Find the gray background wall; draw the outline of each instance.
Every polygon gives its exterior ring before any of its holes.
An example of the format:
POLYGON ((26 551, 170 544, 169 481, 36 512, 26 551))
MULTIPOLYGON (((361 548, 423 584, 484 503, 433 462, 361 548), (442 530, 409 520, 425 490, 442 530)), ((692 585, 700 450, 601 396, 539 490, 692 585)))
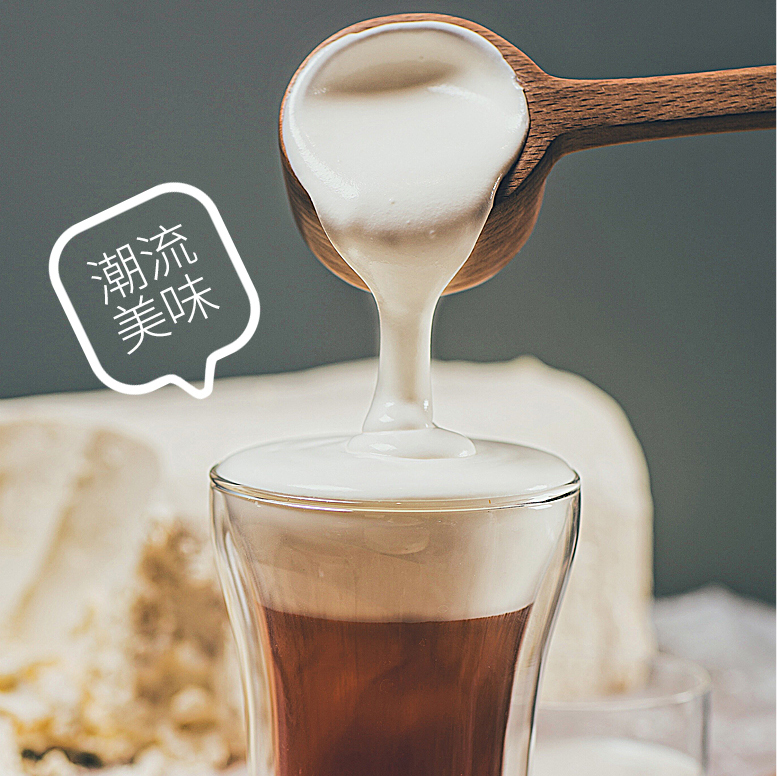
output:
MULTIPOLYGON (((262 320, 251 344, 218 366, 218 376, 274 372, 369 355, 377 348, 370 298, 336 279, 312 258, 294 228, 282 188, 275 137, 278 103, 294 68, 322 38, 356 20, 399 11, 430 10, 473 18, 514 42, 549 73, 583 78, 650 75, 773 63, 774 6, 771 0, 676 0, 564 2, 560 0, 412 2, 330 0, 326 2, 128 2, 6 0, 0 7, 0 271, 0 397, 99 387, 49 286, 46 261, 54 241, 69 225, 163 181, 182 181, 200 187, 216 201, 262 298, 262 320)), ((531 352, 555 366, 581 373, 613 395, 625 407, 648 455, 656 505, 656 591, 663 595, 716 579, 745 594, 774 599, 774 438, 774 133, 762 132, 655 142, 582 153, 563 159, 551 175, 538 227, 520 257, 486 285, 445 300, 439 310, 433 350, 439 359, 493 360, 531 352)))

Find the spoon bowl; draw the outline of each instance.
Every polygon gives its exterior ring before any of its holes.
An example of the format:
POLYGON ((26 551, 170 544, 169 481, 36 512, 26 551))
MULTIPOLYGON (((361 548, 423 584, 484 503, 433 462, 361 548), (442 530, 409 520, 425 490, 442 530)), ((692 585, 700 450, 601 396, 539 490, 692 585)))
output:
MULTIPOLYGON (((558 78, 546 73, 514 45, 477 23, 446 15, 422 13, 393 15, 367 20, 345 28, 320 44, 313 53, 346 35, 388 24, 433 21, 458 25, 479 34, 495 46, 514 71, 527 100, 529 112, 529 131, 517 161, 500 183, 489 216, 470 256, 446 288, 446 294, 476 286, 493 276, 517 254, 529 238, 539 215, 546 179, 554 163, 565 154, 579 150, 636 141, 729 131, 773 128, 775 124, 775 69, 774 65, 702 73, 639 78, 582 80, 558 78)), ((290 80, 281 105, 279 131, 282 166, 290 204, 297 226, 316 257, 331 271, 353 285, 366 289, 364 282, 335 250, 321 225, 311 199, 291 168, 280 131, 287 97, 308 57, 290 80)))

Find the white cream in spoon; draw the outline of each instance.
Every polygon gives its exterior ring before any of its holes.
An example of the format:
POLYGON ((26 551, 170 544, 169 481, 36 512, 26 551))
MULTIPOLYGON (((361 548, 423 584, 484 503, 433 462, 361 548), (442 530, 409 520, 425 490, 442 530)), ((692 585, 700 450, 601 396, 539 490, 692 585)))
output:
POLYGON ((349 449, 418 458, 464 457, 475 453, 474 445, 463 436, 438 429, 433 425, 430 384, 430 341, 433 314, 441 293, 471 253, 491 209, 497 185, 514 162, 525 139, 529 124, 526 100, 513 71, 497 49, 483 37, 457 25, 435 22, 409 22, 389 24, 344 36, 314 53, 299 71, 287 96, 282 123, 282 138, 291 167, 310 196, 323 227, 335 248, 367 284, 378 305, 381 333, 379 376, 374 399, 360 435, 349 442, 349 449))

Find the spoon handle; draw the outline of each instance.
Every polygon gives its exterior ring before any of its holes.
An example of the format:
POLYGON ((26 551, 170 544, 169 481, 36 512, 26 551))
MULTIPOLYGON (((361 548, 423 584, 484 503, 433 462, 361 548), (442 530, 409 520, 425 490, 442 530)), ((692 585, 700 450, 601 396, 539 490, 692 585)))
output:
POLYGON ((551 78, 537 97, 534 112, 541 111, 543 125, 546 121, 553 125, 549 129, 556 138, 556 153, 560 155, 579 150, 643 140, 752 129, 775 128, 775 65, 700 73, 625 79, 579 80, 551 78))

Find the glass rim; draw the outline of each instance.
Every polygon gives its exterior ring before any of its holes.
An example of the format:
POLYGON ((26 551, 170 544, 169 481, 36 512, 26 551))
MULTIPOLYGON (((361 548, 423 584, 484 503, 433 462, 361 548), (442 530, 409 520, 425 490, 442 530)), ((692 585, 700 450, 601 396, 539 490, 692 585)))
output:
POLYGON ((290 508, 345 513, 432 513, 473 512, 522 507, 536 507, 564 499, 580 492, 580 476, 575 472, 574 478, 561 486, 522 496, 503 496, 492 498, 420 499, 386 500, 348 500, 290 495, 266 491, 237 483, 222 477, 217 471, 218 463, 209 470, 211 489, 249 501, 290 508))
MULTIPOLYGON (((538 710, 552 712, 626 712, 682 705, 703 697, 710 692, 712 684, 710 675, 706 669, 689 659, 662 652, 658 652, 650 662, 651 669, 656 666, 673 666, 681 670, 684 677, 690 680, 687 686, 680 690, 652 696, 640 695, 639 691, 623 694, 584 700, 554 701, 542 701, 538 703, 538 710)), ((651 687, 649 678, 646 687, 651 687)))

